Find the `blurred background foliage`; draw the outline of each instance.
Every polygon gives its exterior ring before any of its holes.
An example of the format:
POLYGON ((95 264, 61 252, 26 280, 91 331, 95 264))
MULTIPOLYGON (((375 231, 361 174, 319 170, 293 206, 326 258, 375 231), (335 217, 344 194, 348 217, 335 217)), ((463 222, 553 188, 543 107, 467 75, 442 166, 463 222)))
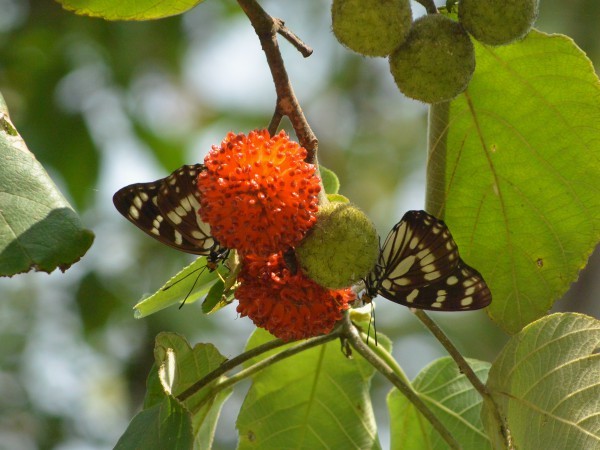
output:
MULTIPOLYGON (((153 337, 160 331, 176 331, 194 342, 213 342, 228 358, 240 352, 253 327, 249 320, 236 318, 235 305, 206 318, 197 304, 171 309, 142 320, 134 320, 131 308, 143 294, 152 292, 192 258, 152 241, 117 214, 111 202, 112 194, 123 185, 163 177, 182 164, 200 162, 211 145, 219 143, 228 131, 244 132, 267 125, 275 102, 271 78, 254 32, 233 0, 207 0, 185 15, 152 22, 111 23, 70 14, 53 1, 0 0, 0 86, 15 124, 29 146, 98 237, 90 252, 66 274, 27 274, 0 281, 0 449, 111 449, 142 401, 147 374, 152 364, 153 337)), ((399 95, 383 59, 367 59, 354 55, 337 44, 330 31, 329 1, 264 0, 261 4, 314 48, 315 54, 306 60, 280 39, 289 74, 304 111, 320 141, 320 162, 340 175, 341 192, 366 211, 384 235, 406 210, 423 208, 426 147, 426 107, 399 95)), ((600 3, 595 0, 541 0, 538 29, 570 35, 595 63, 600 65, 600 3)), ((394 353, 410 377, 444 352, 404 308, 379 300, 376 326, 394 340, 394 353)), ((435 316, 469 357, 492 361, 506 339, 482 312, 435 316)), ((598 251, 558 308, 599 316, 595 296, 600 292, 598 251)), ((235 448, 235 416, 244 394, 240 391, 227 403, 217 431, 215 448, 235 448)), ((382 443, 387 447, 385 397, 390 385, 376 377, 374 399, 382 443)), ((424 14, 420 5, 414 4, 415 15, 424 14)))

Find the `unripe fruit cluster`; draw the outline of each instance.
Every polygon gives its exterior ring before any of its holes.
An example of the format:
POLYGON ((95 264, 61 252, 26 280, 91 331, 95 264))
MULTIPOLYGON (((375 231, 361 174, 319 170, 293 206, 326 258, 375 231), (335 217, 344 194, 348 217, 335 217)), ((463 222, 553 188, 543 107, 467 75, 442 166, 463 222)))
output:
POLYGON ((349 287, 367 276, 374 266, 379 252, 379 239, 375 228, 371 221, 360 209, 349 203, 336 202, 322 205, 317 215, 317 222, 296 249, 296 254, 299 265, 305 274, 323 287, 334 289, 349 287))
POLYGON ((531 29, 537 17, 539 0, 459 0, 458 23, 441 14, 429 14, 412 22, 412 14, 409 0, 332 0, 332 29, 338 41, 352 50, 366 56, 389 56, 390 70, 400 91, 409 97, 428 103, 437 103, 451 100, 466 89, 475 69, 475 55, 469 32, 476 40, 489 45, 504 45, 524 37, 531 29))
POLYGON ((530 31, 538 15, 539 0, 461 0, 458 13, 459 21, 470 34, 477 40, 485 44, 496 46, 505 45, 522 38, 530 31))

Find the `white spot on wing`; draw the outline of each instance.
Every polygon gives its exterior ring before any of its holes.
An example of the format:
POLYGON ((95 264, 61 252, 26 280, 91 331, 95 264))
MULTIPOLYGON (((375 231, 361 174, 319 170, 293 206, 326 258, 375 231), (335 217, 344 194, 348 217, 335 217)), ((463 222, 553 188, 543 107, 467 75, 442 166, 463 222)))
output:
POLYGON ((458 279, 456 276, 451 276, 447 279, 446 283, 451 286, 457 284, 459 280, 458 279))
POLYGON ((136 220, 139 219, 140 215, 139 216, 139 211, 136 207, 132 205, 129 209, 129 216, 136 220))
POLYGON ((424 276, 425 280, 430 281, 434 280, 440 277, 441 275, 442 274, 438 271, 432 271, 434 272, 426 273, 424 276))
POLYGON ((412 238, 409 244, 409 248, 414 250, 419 242, 418 236, 417 238, 416 236, 412 238))
POLYGON ((421 267, 432 263, 435 261, 435 257, 432 252, 428 254, 426 254, 426 256, 421 259, 419 263, 421 267))
POLYGON ((174 234, 175 239, 175 243, 178 245, 181 245, 182 243, 182 234, 177 231, 175 231, 174 234))
POLYGON ((415 255, 410 255, 400 261, 394 268, 389 275, 390 278, 395 278, 400 277, 408 272, 414 263, 416 258, 415 255))
POLYGON ((182 218, 176 213, 173 211, 169 211, 167 215, 167 216, 172 223, 176 225, 178 225, 182 222, 182 218))
POLYGON ((408 303, 412 303, 417 297, 419 293, 419 291, 418 289, 414 289, 407 295, 406 300, 408 303))
POLYGON ((470 306, 473 302, 473 297, 469 296, 464 298, 463 298, 460 303, 461 303, 461 306, 466 307, 466 306, 470 306))

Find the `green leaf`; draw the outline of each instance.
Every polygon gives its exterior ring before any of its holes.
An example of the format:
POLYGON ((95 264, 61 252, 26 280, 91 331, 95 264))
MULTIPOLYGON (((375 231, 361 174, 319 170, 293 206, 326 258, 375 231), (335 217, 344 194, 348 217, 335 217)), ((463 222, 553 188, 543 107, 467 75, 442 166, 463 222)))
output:
POLYGON ((205 314, 210 314, 215 312, 228 305, 234 298, 229 294, 227 300, 224 300, 223 298, 225 286, 223 280, 217 279, 208 292, 205 299, 202 304, 202 312, 205 314))
POLYGON ((162 450, 166 449, 181 450, 192 449, 193 441, 191 421, 189 413, 172 397, 166 396, 163 401, 148 409, 143 410, 134 417, 128 427, 115 446, 115 450, 162 450))
POLYGON ((321 165, 320 164, 319 169, 324 188, 326 194, 337 194, 339 190, 340 186, 339 178, 337 176, 332 170, 328 169, 321 165))
POLYGON ((186 303, 192 303, 204 296, 217 277, 217 271, 211 271, 206 268, 206 257, 199 257, 166 282, 160 289, 153 294, 137 303, 133 308, 135 317, 139 319, 145 317, 163 309, 185 300, 186 303))
MULTIPOLYGON (((319 448, 344 449, 351 448, 369 449, 380 448, 369 393, 370 381, 375 370, 356 353, 351 360, 345 357, 339 343, 335 341, 307 350, 273 365, 254 376, 253 383, 243 404, 236 423, 240 437, 238 450, 248 449, 319 448)), ((257 329, 248 343, 248 349, 273 339, 265 330, 257 329)), ((283 347, 273 352, 287 348, 283 347)))
MULTIPOLYGON (((600 84, 591 63, 569 38, 532 31, 525 40, 509 46, 491 47, 476 44, 477 69, 467 91, 451 103, 447 121, 432 120, 433 141, 440 144, 432 148, 428 168, 428 210, 435 215, 443 212, 465 260, 481 272, 491 288, 494 300, 488 310, 491 317, 509 333, 518 332, 523 326, 544 315, 577 277, 600 238, 600 84), (435 138, 437 122, 448 124, 447 149, 435 138)), ((443 114, 444 105, 434 106, 431 112, 443 114)), ((439 138, 446 129, 443 125, 436 131, 439 138)))
MULTIPOLYGON (((491 449, 490 442, 486 436, 480 416, 483 400, 464 375, 460 373, 456 364, 449 356, 435 361, 421 371, 412 384, 422 399, 461 445, 462 450, 480 450, 491 449)), ((416 450, 445 449, 450 448, 431 425, 397 389, 393 389, 388 396, 388 405, 391 421, 391 449, 407 449, 416 450)), ((469 363, 479 378, 485 381, 490 365, 490 363, 469 359, 469 363)))
MULTIPOLYGON (((506 417, 515 448, 531 450, 562 449, 600 449, 600 356, 597 352, 600 345, 600 320, 580 314, 565 313, 550 315, 527 326, 518 334, 511 338, 490 369, 487 385, 500 409, 501 415, 506 417)), ((487 429, 493 433, 496 425, 491 419, 489 411, 485 410, 484 422, 487 429)))
POLYGON ((203 1, 204 0, 180 0, 176 1, 168 0, 57 0, 64 8, 80 15, 102 18, 108 20, 145 20, 158 19, 184 13, 203 1))
MULTIPOLYGON (((184 338, 174 333, 161 333, 156 337, 155 346, 155 359, 158 370, 158 377, 164 389, 169 393, 176 396, 182 393, 196 382, 220 366, 227 359, 211 344, 197 344, 192 349, 184 338)), ((202 449, 211 448, 216 424, 223 404, 232 392, 231 388, 224 389, 215 394, 215 383, 221 380, 221 378, 208 384, 193 395, 183 401, 183 405, 191 414, 195 448, 202 449)))
POLYGON ((93 233, 83 228, 78 216, 56 187, 42 166, 29 151, 10 120, 4 99, 0 97, 0 276, 10 276, 34 269, 38 271, 51 272, 58 267, 63 271, 67 269, 84 255, 93 242, 93 233))

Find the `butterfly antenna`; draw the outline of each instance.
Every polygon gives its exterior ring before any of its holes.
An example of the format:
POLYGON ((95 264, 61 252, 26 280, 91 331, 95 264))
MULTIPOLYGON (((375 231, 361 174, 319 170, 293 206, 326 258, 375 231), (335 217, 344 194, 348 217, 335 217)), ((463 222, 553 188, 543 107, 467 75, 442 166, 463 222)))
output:
POLYGON ((196 280, 196 281, 203 272, 207 267, 206 264, 205 266, 195 269, 181 278, 175 281, 171 284, 162 288, 163 292, 169 289, 193 274, 198 271, 201 271, 196 280))
MULTIPOLYGON (((181 309, 184 305, 186 301, 189 297, 193 291, 200 277, 206 268, 206 265, 198 274, 192 286, 186 295, 182 303, 180 304, 179 309, 181 309)), ((180 281, 182 280, 177 280, 180 281)))
POLYGON ((367 335, 367 344, 368 346, 370 336, 371 324, 372 322, 373 326, 375 343, 375 346, 378 346, 378 341, 376 328, 375 315, 375 310, 373 302, 371 302, 371 316, 369 321, 369 325, 367 335))

